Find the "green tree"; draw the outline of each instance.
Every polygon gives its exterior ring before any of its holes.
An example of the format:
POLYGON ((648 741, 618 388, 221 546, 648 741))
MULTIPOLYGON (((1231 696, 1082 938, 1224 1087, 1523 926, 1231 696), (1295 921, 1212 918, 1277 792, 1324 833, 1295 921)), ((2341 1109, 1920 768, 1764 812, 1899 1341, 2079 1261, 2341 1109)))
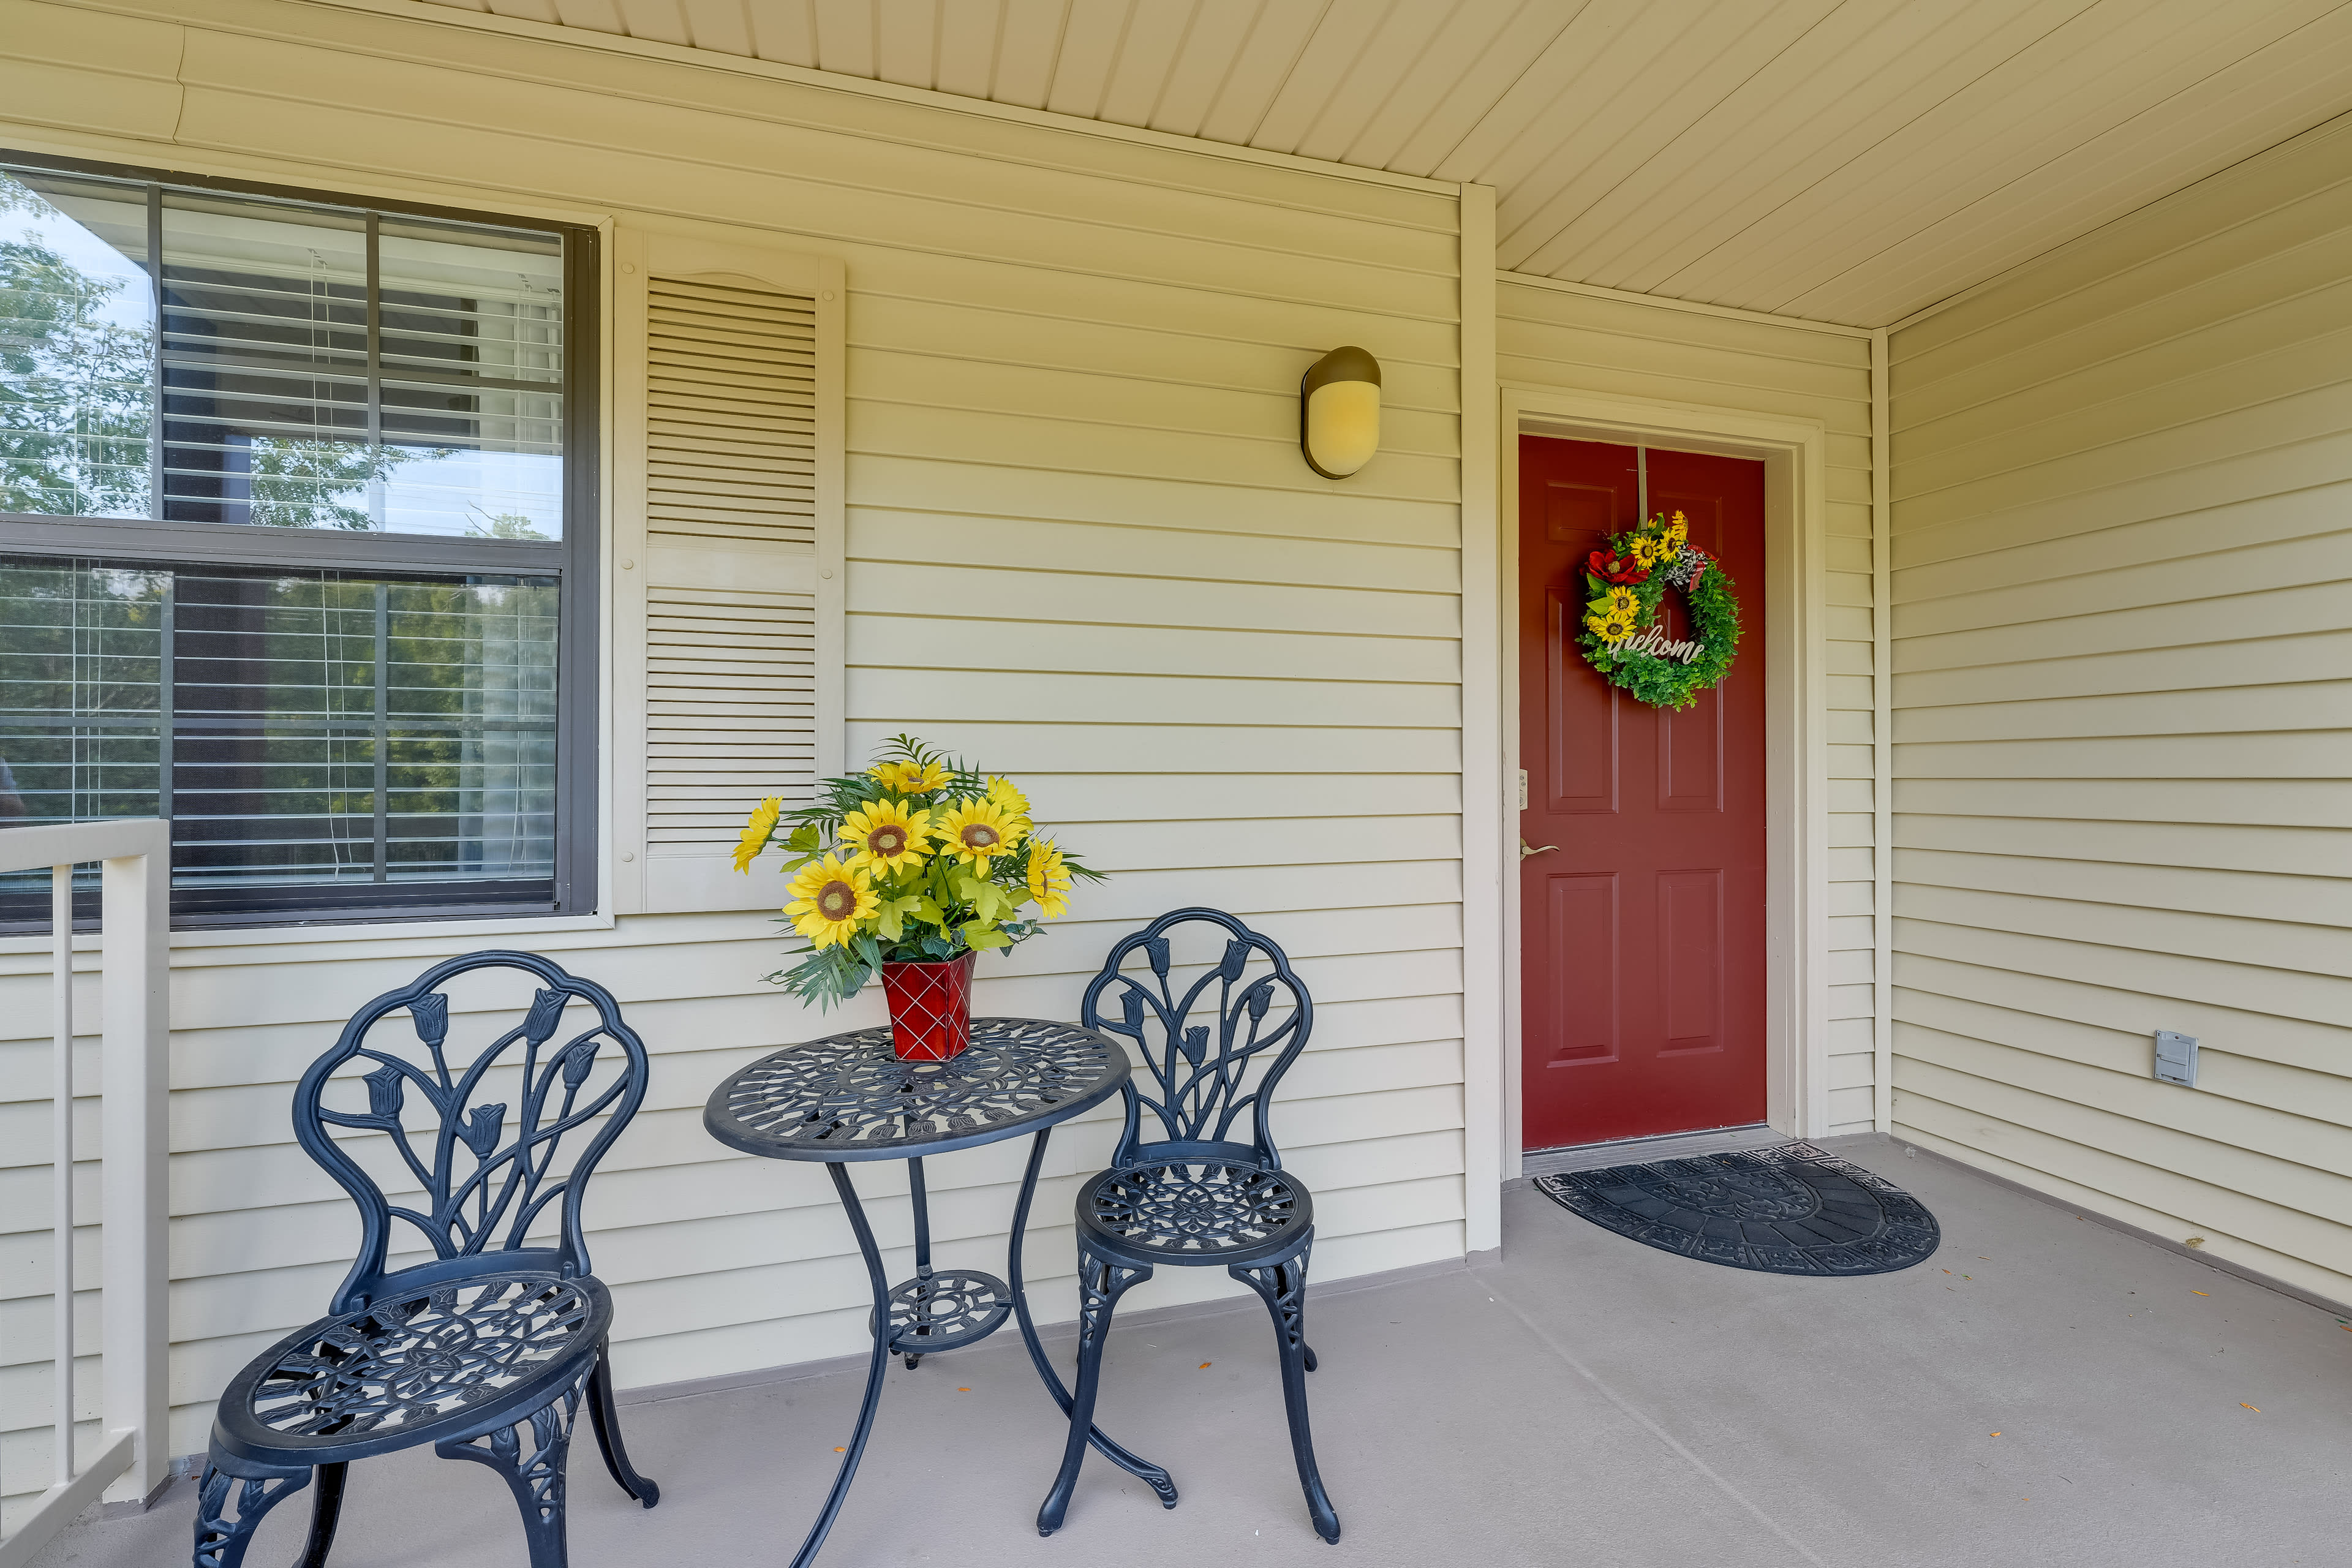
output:
POLYGON ((105 309, 125 280, 89 276, 51 247, 32 239, 0 239, 0 510, 57 515, 144 514, 148 506, 151 334, 105 319, 105 309))
POLYGON ((545 541, 548 537, 527 514, 509 512, 488 513, 478 506, 469 508, 476 515, 475 521, 469 521, 467 531, 467 537, 511 540, 545 541))
POLYGON ((375 525, 363 497, 368 484, 385 480, 400 465, 420 457, 436 458, 448 455, 446 449, 421 449, 390 446, 373 447, 361 443, 255 437, 249 447, 249 521, 262 526, 372 530, 375 525))
MULTIPOLYGON (((108 320, 107 310, 132 280, 90 275, 39 239, 0 237, 0 510, 51 515, 150 515, 150 471, 153 328, 108 320)), ((370 530, 375 526, 363 493, 406 461, 447 457, 447 449, 257 436, 247 445, 248 521, 264 526, 370 530)), ((51 209, 36 192, 0 174, 0 213, 46 214, 51 209)))

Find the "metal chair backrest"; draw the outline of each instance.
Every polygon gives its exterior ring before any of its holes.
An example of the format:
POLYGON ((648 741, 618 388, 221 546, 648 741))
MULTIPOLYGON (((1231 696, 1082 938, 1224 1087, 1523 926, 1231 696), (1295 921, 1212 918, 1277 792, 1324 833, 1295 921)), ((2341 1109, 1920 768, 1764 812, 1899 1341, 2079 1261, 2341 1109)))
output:
POLYGON ((1234 1144, 1231 1128, 1245 1110, 1252 1114, 1251 1145, 1256 1163, 1274 1170, 1281 1162, 1268 1127, 1268 1108, 1279 1080, 1306 1044, 1312 1022, 1312 1001, 1278 945, 1223 911, 1193 907, 1169 912, 1116 944, 1084 995, 1080 1019, 1085 1026, 1132 1040, 1153 1081, 1156 1097, 1131 1079, 1126 1090, 1126 1122, 1113 1164, 1126 1165, 1142 1146, 1139 1109, 1147 1105, 1155 1112, 1170 1144, 1234 1144), (1171 970, 1186 968, 1171 951, 1170 931, 1199 923, 1221 930, 1225 940, 1207 969, 1178 993, 1171 970), (1190 1015, 1214 986, 1214 1024, 1192 1024, 1190 1015), (1149 980, 1122 971, 1138 952, 1149 966, 1149 980), (1117 1018, 1105 1018, 1102 1005, 1111 988, 1118 988, 1117 1018))
POLYGON ((294 1092, 293 1121, 300 1145, 351 1194, 362 1217, 360 1253, 329 1310, 340 1313, 366 1304, 395 1276, 404 1284, 467 1273, 468 1266, 553 1268, 568 1278, 590 1271, 580 1205, 593 1169, 642 1103, 648 1075, 648 1054, 607 991, 532 953, 488 950, 437 963, 409 984, 376 997, 350 1020, 335 1047, 311 1065, 294 1092), (522 970, 539 983, 525 1017, 468 1058, 449 1049, 450 998, 441 988, 455 976, 490 969, 522 970), (396 1205, 330 1128, 385 1137, 390 1157, 378 1162, 424 1196, 419 1206, 396 1205), (386 1275, 394 1218, 422 1233, 436 1259, 386 1275), (558 1202, 562 1205, 552 1246, 524 1247, 525 1237, 558 1202), (577 1001, 593 1009, 594 1022, 557 1042, 566 1007, 577 1001), (378 1064, 362 1076, 333 1076, 354 1058, 378 1064), (365 1102, 341 1110, 326 1103, 331 1089, 365 1102), (376 1030, 389 1015, 402 1012, 411 1028, 376 1030))

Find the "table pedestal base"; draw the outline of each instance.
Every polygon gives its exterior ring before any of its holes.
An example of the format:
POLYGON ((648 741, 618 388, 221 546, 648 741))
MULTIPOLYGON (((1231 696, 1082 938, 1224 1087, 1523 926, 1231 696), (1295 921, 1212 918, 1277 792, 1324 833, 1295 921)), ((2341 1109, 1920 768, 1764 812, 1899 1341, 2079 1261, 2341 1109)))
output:
MULTIPOLYGON (((924 1354, 975 1344, 1013 1317, 1042 1382, 1067 1419, 1074 1402, 1043 1349, 1023 1289, 1022 1254, 1026 1224, 1051 1128, 1035 1133, 1013 1216, 1008 1253, 1009 1284, 978 1270, 931 1270, 927 1198, 921 1157, 908 1159, 916 1231, 918 1277, 893 1289, 887 1281, 880 1250, 844 1163, 828 1162, 826 1166, 846 1213, 868 1273, 875 1303, 869 1321, 873 1347, 856 1424, 822 1510, 791 1565, 808 1568, 814 1561, 845 1500, 871 1433, 889 1359, 899 1353, 912 1369, 924 1354)), ((1167 1509, 1177 1505, 1178 1491, 1166 1470, 1131 1453, 1090 1425, 1090 1445, 1116 1466, 1150 1485, 1167 1509)))

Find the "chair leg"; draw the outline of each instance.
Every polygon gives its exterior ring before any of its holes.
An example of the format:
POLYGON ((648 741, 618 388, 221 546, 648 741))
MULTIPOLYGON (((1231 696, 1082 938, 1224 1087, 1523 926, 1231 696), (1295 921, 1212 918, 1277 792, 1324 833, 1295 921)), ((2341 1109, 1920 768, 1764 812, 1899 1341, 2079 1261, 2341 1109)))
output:
POLYGON ((657 1484, 634 1469, 624 1442, 611 1384, 608 1351, 601 1348, 590 1378, 587 1394, 592 1426, 608 1472, 623 1490, 647 1509, 656 1506, 660 1495, 657 1484))
POLYGON ((1303 1335, 1303 1316, 1307 1253, 1306 1249, 1286 1262, 1252 1268, 1234 1266, 1228 1274, 1256 1289, 1267 1305, 1276 1331, 1284 1393, 1295 1457, 1310 1518, 1319 1536, 1335 1544, 1341 1534, 1339 1521, 1320 1479, 1312 1446, 1306 1387, 1307 1349, 1303 1335))
POLYGON ((1069 1415, 1069 1433, 1060 1470, 1040 1510, 1037 1521, 1040 1536, 1051 1535, 1063 1523, 1088 1445, 1108 1326, 1118 1298, 1130 1287, 1152 1277, 1150 1268, 1125 1266, 1091 1256, 1082 1248, 1079 1256, 1080 1329, 1076 1378, 1069 1415))
POLYGON ((347 1462, 316 1467, 318 1489, 314 1495, 311 1521, 303 1554, 297 1568, 324 1568, 336 1531, 348 1469, 347 1462))
POLYGON ((194 1568, 239 1568, 263 1516, 278 1502, 310 1483, 313 1474, 309 1467, 289 1470, 265 1470, 249 1476, 222 1468, 223 1455, 216 1449, 210 1455, 200 1482, 192 1561, 194 1568))
POLYGON ((568 1568, 565 1521, 565 1475, 570 1440, 590 1374, 583 1373, 581 1379, 522 1422, 467 1439, 441 1440, 435 1444, 435 1452, 446 1458, 462 1458, 487 1465, 506 1479, 521 1512, 531 1568, 568 1568), (532 1442, 529 1453, 522 1451, 521 1433, 528 1428, 532 1442))

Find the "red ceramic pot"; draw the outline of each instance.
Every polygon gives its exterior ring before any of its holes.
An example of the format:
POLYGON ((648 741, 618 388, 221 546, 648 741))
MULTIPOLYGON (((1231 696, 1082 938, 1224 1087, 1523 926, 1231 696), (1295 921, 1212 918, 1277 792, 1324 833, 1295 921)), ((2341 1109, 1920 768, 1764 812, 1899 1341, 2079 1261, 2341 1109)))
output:
POLYGON ((977 954, 968 951, 955 959, 939 962, 884 962, 881 976, 890 1015, 894 1052, 899 1059, 929 1061, 950 1060, 969 1047, 971 1034, 971 980, 977 954))

